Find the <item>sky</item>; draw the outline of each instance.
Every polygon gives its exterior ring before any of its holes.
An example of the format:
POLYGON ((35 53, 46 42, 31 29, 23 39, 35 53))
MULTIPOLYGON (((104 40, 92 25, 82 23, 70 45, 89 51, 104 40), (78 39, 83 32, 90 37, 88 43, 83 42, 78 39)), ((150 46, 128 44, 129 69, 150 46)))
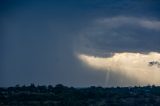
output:
POLYGON ((63 84, 69 86, 81 87, 96 86, 125 86, 146 85, 151 84, 160 85, 160 70, 159 66, 160 56, 160 48, 159 50, 160 42, 160 1, 156 0, 1 0, 0 3, 0 76, 0 86, 13 86, 17 84, 24 85, 32 83, 43 85, 52 84, 50 85, 63 84), (148 64, 153 61, 153 65, 148 64))

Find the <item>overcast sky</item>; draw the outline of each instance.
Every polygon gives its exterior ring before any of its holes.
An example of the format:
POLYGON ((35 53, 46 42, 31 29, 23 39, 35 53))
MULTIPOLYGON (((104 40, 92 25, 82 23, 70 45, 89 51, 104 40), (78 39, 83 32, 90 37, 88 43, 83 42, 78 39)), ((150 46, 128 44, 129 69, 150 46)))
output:
POLYGON ((136 52, 141 53, 156 52, 160 52, 160 5, 160 1, 156 0, 1 0, 0 3, 0 72, 0 86, 12 86, 19 83, 20 85, 33 83, 38 84, 50 84, 54 85, 60 83, 66 85, 79 87, 95 85, 95 86, 112 86, 129 84, 133 85, 137 83, 137 82, 124 76, 121 74, 113 72, 111 73, 106 85, 106 72, 91 68, 84 65, 76 56, 77 53, 80 53, 97 56, 108 56, 109 53, 122 52, 136 52))

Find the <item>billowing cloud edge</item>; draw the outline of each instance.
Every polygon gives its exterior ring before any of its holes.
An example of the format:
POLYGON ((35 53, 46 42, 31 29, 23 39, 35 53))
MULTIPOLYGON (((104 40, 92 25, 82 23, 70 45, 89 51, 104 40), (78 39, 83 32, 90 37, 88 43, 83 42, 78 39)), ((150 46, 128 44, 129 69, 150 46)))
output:
POLYGON ((120 73, 132 79, 137 80, 140 85, 149 85, 147 84, 154 85, 160 85, 160 69, 158 65, 157 64, 153 65, 150 65, 150 62, 154 62, 155 61, 159 62, 160 60, 160 53, 156 52, 151 52, 146 54, 136 53, 122 52, 124 53, 114 53, 113 56, 109 57, 97 57, 89 55, 83 54, 77 54, 78 59, 80 60, 88 66, 94 69, 96 69, 104 71, 113 71, 117 73, 120 73))

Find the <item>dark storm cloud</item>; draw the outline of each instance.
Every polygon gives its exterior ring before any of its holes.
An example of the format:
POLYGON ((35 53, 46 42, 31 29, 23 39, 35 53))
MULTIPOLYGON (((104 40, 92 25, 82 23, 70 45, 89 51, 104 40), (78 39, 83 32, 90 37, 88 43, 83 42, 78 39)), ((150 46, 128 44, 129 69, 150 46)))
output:
MULTIPOLYGON (((18 83, 21 84, 35 83, 38 84, 54 84, 61 83, 69 85, 78 86, 104 85, 105 81, 105 77, 104 73, 97 72, 92 71, 81 66, 80 62, 74 57, 75 44, 76 40, 75 39, 79 38, 79 33, 91 26, 94 21, 98 19, 105 19, 109 17, 120 16, 140 17, 148 19, 159 20, 160 17, 159 12, 159 8, 160 1, 147 0, 120 0, 122 1, 116 0, 66 0, 49 1, 41 0, 40 1, 34 0, 29 0, 25 1, 19 0, 5 0, 0 2, 0 22, 2 23, 0 27, 0 41, 2 41, 0 47, 1 47, 0 58, 1 56, 0 65, 0 75, 1 79, 0 86, 5 86, 14 85, 18 83)), ((103 34, 99 37, 94 37, 90 36, 89 41, 93 42, 93 46, 90 42, 87 48, 92 48, 104 51, 106 50, 106 44, 111 50, 116 49, 125 50, 154 50, 154 51, 158 50, 159 40, 158 32, 150 32, 151 29, 143 31, 140 27, 140 29, 133 25, 134 26, 128 29, 128 26, 126 26, 126 33, 132 32, 134 36, 124 34, 123 38, 128 37, 135 38, 139 41, 136 46, 130 42, 120 40, 116 43, 112 45, 112 42, 108 45, 105 39, 109 38, 110 40, 117 41, 114 39, 121 39, 122 37, 117 36, 116 38, 109 36, 103 35, 103 34), (148 37, 143 35, 147 35, 152 34, 153 38, 148 37), (128 45, 128 43, 130 44, 124 48, 120 48, 124 45, 128 45), (141 33, 144 34, 140 36, 135 33, 141 33), (144 45, 145 40, 150 43, 144 45), (136 29, 136 32, 132 31, 136 29), (135 48, 138 46, 140 48, 135 48)), ((118 82, 111 79, 110 84, 115 86, 118 82)), ((121 34, 121 29, 116 32, 121 34)), ((78 50, 82 47, 78 46, 78 50)), ((115 76, 121 76, 119 75, 112 75, 115 76)))
MULTIPOLYGON (((107 52, 111 53, 118 52, 141 52, 145 53, 150 52, 159 52, 160 38, 159 31, 160 33, 160 22, 159 20, 155 20, 142 18, 136 17, 116 16, 115 17, 111 17, 97 20, 87 29, 81 33, 80 32, 80 37, 81 39, 79 41, 81 45, 83 50, 87 49, 88 51, 89 49, 97 51, 103 50, 103 52, 107 52)), ((90 52, 93 53, 93 51, 90 52)))

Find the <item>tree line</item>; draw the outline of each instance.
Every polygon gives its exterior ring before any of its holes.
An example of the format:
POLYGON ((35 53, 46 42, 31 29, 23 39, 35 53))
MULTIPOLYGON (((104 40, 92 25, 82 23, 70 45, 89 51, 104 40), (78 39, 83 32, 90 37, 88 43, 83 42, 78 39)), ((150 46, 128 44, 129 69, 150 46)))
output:
POLYGON ((59 84, 55 86, 50 85, 46 86, 42 85, 35 86, 34 84, 30 84, 29 86, 22 85, 24 86, 17 85, 13 87, 3 88, 2 86, 0 89, 0 106, 51 106, 102 106, 111 105, 120 106, 125 105, 129 106, 142 105, 150 105, 154 106, 160 105, 160 87, 158 86, 152 86, 136 87, 138 86, 132 87, 112 87, 108 88, 91 86, 92 87, 84 88, 80 88, 68 87, 61 84, 59 84))

